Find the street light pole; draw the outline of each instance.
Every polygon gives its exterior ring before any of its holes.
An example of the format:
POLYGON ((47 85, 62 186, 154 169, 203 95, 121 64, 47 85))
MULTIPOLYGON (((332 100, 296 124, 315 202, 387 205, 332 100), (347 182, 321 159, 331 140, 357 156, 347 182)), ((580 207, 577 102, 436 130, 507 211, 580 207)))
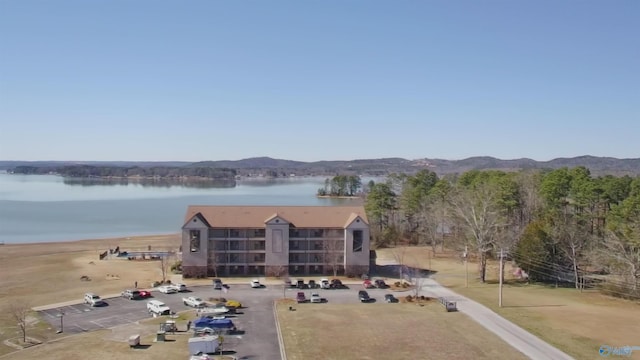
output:
POLYGON ((60 319, 60 331, 58 332, 63 333, 64 330, 63 325, 63 320, 65 313, 64 311, 60 311, 59 315, 60 319))

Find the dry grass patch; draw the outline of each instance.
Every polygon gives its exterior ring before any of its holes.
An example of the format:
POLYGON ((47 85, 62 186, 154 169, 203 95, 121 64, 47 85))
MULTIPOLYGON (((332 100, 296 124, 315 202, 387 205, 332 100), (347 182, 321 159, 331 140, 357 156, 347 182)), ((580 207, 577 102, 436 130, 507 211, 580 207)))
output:
MULTIPOLYGON (((604 344, 613 346, 638 345, 637 328, 640 321, 640 304, 628 301, 605 296, 595 291, 582 292, 569 288, 557 288, 535 284, 527 285, 512 281, 511 263, 505 266, 507 282, 503 289, 503 308, 498 307, 498 267, 496 262, 490 262, 487 271, 488 283, 483 284, 478 281, 477 263, 469 263, 469 286, 465 288, 465 265, 452 253, 433 256, 428 248, 413 248, 407 257, 407 265, 427 268, 430 261, 432 270, 437 271, 432 277, 443 285, 486 306, 511 321, 576 358, 593 358, 597 356, 599 347, 604 344)), ((640 353, 636 352, 632 358, 640 359, 640 353)))
POLYGON ((424 306, 416 306, 412 304, 349 304, 345 305, 323 304, 301 304, 296 307, 296 311, 288 311, 288 304, 278 304, 278 317, 282 330, 287 356, 289 360, 324 359, 470 359, 505 359, 514 360, 527 358, 506 343, 461 313, 446 313, 440 305, 433 302, 424 306))
MULTIPOLYGON (((122 251, 146 250, 150 246, 157 251, 176 249, 180 246, 180 235, 172 235, 152 236, 39 244, 8 244, 0 247, 0 302, 0 309, 17 302, 27 302, 33 306, 40 306, 64 301, 81 300, 84 293, 93 292, 103 296, 109 294, 119 294, 123 289, 133 286, 136 280, 141 288, 149 286, 151 282, 162 277, 158 261, 99 260, 99 253, 119 245, 122 251), (82 275, 88 277, 89 281, 81 280, 82 275)), ((6 311, 0 311, 0 355, 15 351, 12 347, 4 345, 4 340, 17 337, 15 323, 8 318, 6 311)), ((45 342, 60 337, 47 323, 39 322, 29 327, 28 336, 45 342)))

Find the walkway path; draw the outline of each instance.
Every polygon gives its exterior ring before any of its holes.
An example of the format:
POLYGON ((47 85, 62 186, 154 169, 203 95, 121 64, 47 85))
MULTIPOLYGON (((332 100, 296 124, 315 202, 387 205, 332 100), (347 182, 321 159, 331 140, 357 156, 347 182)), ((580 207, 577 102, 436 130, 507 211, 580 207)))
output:
POLYGON ((513 347, 532 359, 539 360, 573 360, 573 358, 530 333, 502 317, 488 308, 470 299, 456 293, 441 285, 432 279, 424 279, 422 290, 424 294, 434 297, 444 297, 452 301, 456 301, 458 310, 470 317, 481 325, 501 338, 513 347))

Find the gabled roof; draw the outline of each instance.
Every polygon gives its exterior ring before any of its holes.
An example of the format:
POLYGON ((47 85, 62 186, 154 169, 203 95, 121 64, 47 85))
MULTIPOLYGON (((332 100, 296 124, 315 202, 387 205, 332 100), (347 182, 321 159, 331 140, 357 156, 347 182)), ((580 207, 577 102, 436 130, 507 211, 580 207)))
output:
POLYGON ((211 227, 211 226, 201 213, 196 213, 191 216, 190 216, 186 219, 185 220, 185 224, 184 222, 183 227, 187 225, 194 217, 197 218, 205 224, 206 226, 211 227))
POLYGON ((362 220, 366 223, 368 222, 358 214, 356 213, 352 213, 347 220, 343 227, 345 227, 345 228, 352 224, 358 217, 362 218, 362 220))
POLYGON ((291 223, 290 221, 285 218, 281 216, 277 213, 274 213, 266 219, 265 219, 264 223, 267 223, 277 218, 279 218, 287 222, 287 223, 291 223))
POLYGON ((188 207, 185 219, 185 223, 195 215, 200 214, 205 221, 213 228, 263 228, 267 222, 277 216, 288 221, 293 226, 300 228, 344 228, 359 215, 365 223, 368 223, 365 211, 363 206, 205 206, 192 205, 188 207))

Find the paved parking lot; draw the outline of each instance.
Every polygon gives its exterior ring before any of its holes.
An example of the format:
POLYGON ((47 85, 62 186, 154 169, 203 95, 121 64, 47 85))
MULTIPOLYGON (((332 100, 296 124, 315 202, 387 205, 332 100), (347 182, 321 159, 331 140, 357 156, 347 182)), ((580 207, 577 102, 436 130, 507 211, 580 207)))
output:
MULTIPOLYGON (((280 353, 273 309, 273 300, 284 297, 295 298, 298 291, 304 291, 308 299, 314 291, 318 293, 330 303, 359 303, 357 292, 363 288, 354 284, 351 289, 337 290, 308 289, 304 290, 286 289, 279 285, 269 286, 259 289, 252 289, 247 285, 232 285, 227 293, 217 290, 213 290, 211 286, 192 287, 190 292, 175 294, 164 294, 153 291, 153 298, 165 302, 173 311, 178 312, 193 309, 182 304, 182 297, 195 296, 207 300, 212 297, 221 297, 240 301, 244 307, 233 320, 239 330, 244 331, 240 336, 225 336, 225 350, 234 350, 239 359, 260 359, 271 360, 280 358, 280 353)), ((40 311, 43 317, 56 329, 60 328, 60 313, 64 311, 64 333, 71 334, 131 324, 150 317, 146 309, 147 300, 129 300, 122 298, 105 299, 108 305, 100 307, 93 307, 83 304, 71 305, 58 308, 40 311)), ((378 301, 383 301, 384 295, 390 291, 370 288, 369 295, 378 301)), ((317 306, 321 308, 324 304, 307 304, 298 306, 317 306)), ((178 324, 179 329, 184 329, 185 324, 178 324)))

